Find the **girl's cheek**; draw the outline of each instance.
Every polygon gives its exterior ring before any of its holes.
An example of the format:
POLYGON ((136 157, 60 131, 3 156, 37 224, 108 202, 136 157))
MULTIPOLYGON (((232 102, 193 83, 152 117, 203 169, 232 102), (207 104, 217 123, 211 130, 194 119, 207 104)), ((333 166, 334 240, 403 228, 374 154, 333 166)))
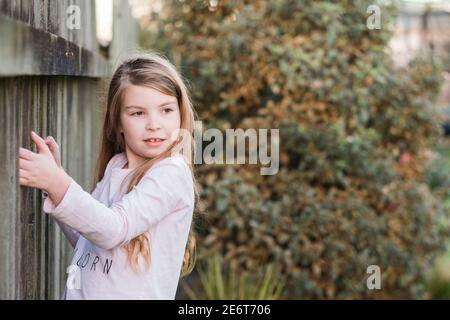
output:
POLYGON ((126 123, 131 127, 138 125, 136 124, 144 123, 144 121, 143 117, 133 116, 128 116, 126 123))

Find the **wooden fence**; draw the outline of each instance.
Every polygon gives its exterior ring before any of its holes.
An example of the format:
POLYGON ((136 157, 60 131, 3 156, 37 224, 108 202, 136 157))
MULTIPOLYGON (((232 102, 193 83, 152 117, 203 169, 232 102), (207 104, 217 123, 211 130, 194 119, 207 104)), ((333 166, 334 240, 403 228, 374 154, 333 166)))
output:
MULTIPOLYGON (((0 0, 0 299, 60 299, 67 277, 66 270, 72 254, 72 249, 53 220, 43 213, 41 192, 35 189, 20 187, 18 181, 18 150, 20 146, 36 151, 28 133, 33 130, 42 136, 53 135, 60 145, 63 167, 85 190, 90 191, 93 183, 93 175, 105 105, 100 102, 100 93, 104 91, 113 63, 100 54, 96 37, 95 1, 89 0, 0 0), (79 12, 80 28, 74 28, 66 20, 79 12)), ((136 22, 122 17, 131 17, 127 1, 114 0, 114 29, 121 30, 113 34, 114 51, 110 58, 116 59, 118 55, 130 50, 131 41, 137 42, 136 22)))

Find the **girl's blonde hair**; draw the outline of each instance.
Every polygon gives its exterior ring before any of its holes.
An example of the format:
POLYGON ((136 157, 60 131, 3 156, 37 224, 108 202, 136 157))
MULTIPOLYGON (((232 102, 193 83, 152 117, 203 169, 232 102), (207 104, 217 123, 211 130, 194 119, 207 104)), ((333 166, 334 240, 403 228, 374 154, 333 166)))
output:
MULTIPOLYGON (((94 186, 103 178, 106 167, 110 159, 115 155, 125 151, 125 143, 123 134, 118 131, 120 120, 120 111, 124 89, 130 84, 149 87, 160 92, 177 98, 180 112, 180 135, 168 150, 154 158, 148 159, 130 173, 131 179, 128 185, 127 193, 133 189, 145 174, 156 162, 168 157, 183 144, 183 152, 191 171, 197 203, 198 193, 192 163, 193 154, 195 147, 195 139, 189 139, 188 144, 182 134, 189 133, 189 138, 193 136, 195 113, 185 84, 176 69, 168 60, 155 53, 140 54, 129 57, 120 64, 113 75, 109 87, 107 97, 107 107, 104 121, 100 151, 97 162, 94 186)), ((134 271, 139 272, 139 255, 143 257, 148 268, 151 263, 151 235, 147 232, 129 241, 124 247, 127 251, 129 260, 134 271)), ((182 266, 182 276, 189 274, 195 265, 196 257, 196 243, 194 227, 194 219, 192 219, 182 266)))

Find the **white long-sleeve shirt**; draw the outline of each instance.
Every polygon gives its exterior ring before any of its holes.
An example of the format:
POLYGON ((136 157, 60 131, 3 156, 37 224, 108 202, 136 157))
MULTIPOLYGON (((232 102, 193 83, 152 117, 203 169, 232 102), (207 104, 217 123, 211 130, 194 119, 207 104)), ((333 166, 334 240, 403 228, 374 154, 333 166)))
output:
POLYGON ((129 193, 125 194, 128 182, 119 190, 122 181, 133 169, 122 169, 127 162, 125 152, 115 155, 108 163, 103 179, 98 183, 92 194, 87 193, 72 179, 69 188, 56 208, 50 197, 46 197, 43 206, 43 211, 54 217, 58 222, 70 243, 75 247, 72 261, 68 269, 68 278, 64 298, 69 299, 174 299, 180 275, 185 248, 192 219, 194 204, 194 188, 191 172, 183 156, 179 155, 164 159, 155 164, 129 193), (151 266, 146 270, 144 260, 140 260, 141 273, 136 273, 131 267, 127 258, 127 253, 121 245, 147 231, 151 239, 151 266))

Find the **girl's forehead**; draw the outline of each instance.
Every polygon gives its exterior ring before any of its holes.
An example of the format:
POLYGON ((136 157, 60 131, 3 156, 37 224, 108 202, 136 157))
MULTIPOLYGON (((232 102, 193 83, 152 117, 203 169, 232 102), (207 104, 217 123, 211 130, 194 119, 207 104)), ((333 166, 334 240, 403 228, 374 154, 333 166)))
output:
POLYGON ((150 107, 153 106, 168 103, 177 103, 177 98, 173 96, 163 93, 153 88, 142 86, 131 85, 124 88, 122 99, 122 104, 124 107, 132 105, 145 107, 146 106, 150 107))

